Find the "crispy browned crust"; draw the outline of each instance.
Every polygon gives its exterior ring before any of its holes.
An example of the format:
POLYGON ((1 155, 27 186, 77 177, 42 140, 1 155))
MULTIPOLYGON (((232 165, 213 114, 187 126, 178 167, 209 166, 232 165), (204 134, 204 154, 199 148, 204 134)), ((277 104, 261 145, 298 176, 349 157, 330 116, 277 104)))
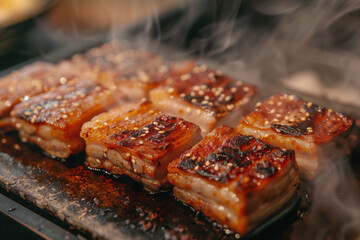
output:
POLYGON ((11 110, 14 105, 20 102, 23 97, 28 96, 32 96, 42 92, 47 91, 50 87, 60 82, 54 77, 49 77, 49 73, 55 71, 55 65, 41 62, 36 62, 31 64, 0 79, 0 116, 8 114, 11 110))
MULTIPOLYGON (((163 155, 167 152, 172 150, 182 143, 196 132, 199 131, 199 127, 194 124, 175 117, 165 115, 160 111, 152 108, 151 103, 147 102, 142 104, 137 108, 121 115, 117 117, 101 123, 95 127, 89 124, 85 125, 82 130, 81 135, 86 141, 94 140, 103 142, 109 149, 113 148, 123 152, 127 152, 153 164, 163 155)), ((130 156, 125 160, 131 161, 130 156)))
POLYGON ((65 136, 69 137, 74 136, 78 137, 80 132, 81 125, 86 121, 90 120, 95 115, 113 106, 119 100, 107 89, 98 84, 92 82, 85 79, 74 78, 74 79, 68 81, 57 88, 52 89, 45 93, 32 97, 28 100, 16 105, 12 113, 12 116, 23 120, 34 125, 48 125, 55 130, 63 132, 65 136))
POLYGON ((248 103, 250 98, 256 93, 256 87, 250 84, 235 80, 229 76, 217 71, 208 68, 204 65, 201 66, 194 66, 192 70, 180 76, 174 78, 173 83, 168 86, 167 89, 170 94, 181 98, 185 101, 205 110, 213 112, 216 117, 222 117, 240 105, 245 105, 242 103, 248 103))
POLYGON ((249 232, 278 210, 295 195, 299 182, 298 169, 296 164, 294 150, 281 150, 251 136, 244 136, 237 133, 232 128, 225 126, 217 127, 199 143, 183 154, 176 160, 170 163, 168 167, 168 181, 175 186, 174 193, 177 198, 201 211, 207 216, 242 234, 249 232))
POLYGON ((245 136, 235 133, 232 128, 226 126, 222 126, 215 129, 199 143, 191 149, 180 156, 180 158, 169 165, 169 172, 184 171, 207 179, 220 184, 228 184, 236 180, 238 186, 237 191, 242 192, 253 191, 257 188, 261 188, 267 182, 290 161, 294 161, 295 157, 293 150, 281 150, 251 136, 245 136))
POLYGON ((328 142, 336 136, 348 131, 354 125, 354 120, 350 117, 340 113, 336 113, 329 109, 316 105, 311 102, 307 102, 300 98, 293 95, 282 94, 278 94, 269 98, 268 100, 261 104, 259 103, 254 112, 243 118, 240 122, 238 128, 241 128, 241 125, 251 125, 256 128, 263 129, 270 129, 275 133, 286 137, 286 136, 298 138, 316 144, 320 144, 328 142))

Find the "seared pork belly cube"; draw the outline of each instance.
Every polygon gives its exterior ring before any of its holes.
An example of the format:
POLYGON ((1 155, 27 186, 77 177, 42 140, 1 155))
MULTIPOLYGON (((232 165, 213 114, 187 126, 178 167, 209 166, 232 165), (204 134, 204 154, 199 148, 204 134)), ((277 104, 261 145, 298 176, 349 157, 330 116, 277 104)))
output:
POLYGON ((18 131, 22 140, 34 143, 38 145, 49 154, 54 157, 65 158, 84 149, 85 143, 80 136, 80 132, 82 124, 98 114, 110 108, 119 101, 119 96, 114 96, 111 91, 105 88, 100 85, 84 79, 83 80, 76 78, 63 84, 57 88, 48 91, 30 98, 15 106, 11 113, 12 119, 12 123, 18 131))
POLYGON ((168 169, 168 179, 174 186, 174 196, 178 199, 200 211, 211 219, 215 220, 241 234, 250 232, 283 207, 287 203, 295 197, 299 183, 298 169, 294 157, 294 152, 290 150, 281 150, 251 136, 244 136, 234 132, 233 128, 226 126, 221 126, 216 128, 199 143, 183 154, 176 160, 170 163, 168 169))
POLYGON ((200 126, 203 135, 205 135, 217 126, 227 124, 225 125, 235 126, 239 119, 248 112, 250 112, 249 103, 257 90, 253 85, 236 80, 218 71, 208 69, 205 65, 193 67, 189 72, 180 76, 174 77, 172 83, 155 89, 150 92, 150 98, 154 105, 165 112, 175 116, 181 117, 200 126))
MULTIPOLYGON (((11 120, 10 113, 14 106, 19 103, 26 100, 31 97, 50 90, 58 86, 63 84, 79 75, 80 73, 73 65, 64 63, 54 64, 42 62, 35 62, 24 67, 0 79, 0 128, 10 129, 11 125, 11 120)), ((85 76, 89 79, 95 80, 95 74, 90 72, 86 73, 81 72, 81 76, 85 76)))
POLYGON ((247 135, 252 135, 264 141, 282 148, 291 149, 295 150, 297 163, 299 167, 301 177, 310 180, 314 178, 319 168, 320 153, 320 149, 337 138, 344 138, 349 132, 354 123, 353 119, 340 113, 334 113, 331 109, 327 109, 306 101, 293 95, 282 94, 278 94, 271 97, 263 103, 258 103, 255 110, 241 120, 236 128, 237 132, 247 135))
POLYGON ((194 124, 178 118, 163 114, 161 111, 157 110, 148 102, 139 105, 139 107, 129 111, 127 111, 135 105, 126 105, 117 107, 106 113, 101 114, 85 124, 82 128, 81 135, 86 142, 86 153, 88 154, 87 165, 92 168, 100 169, 104 169, 113 174, 124 174, 128 175, 137 181, 142 182, 146 189, 151 191, 155 191, 168 186, 167 175, 167 169, 168 163, 176 158, 183 152, 201 140, 200 128, 194 124))
POLYGON ((53 72, 55 68, 53 64, 42 62, 36 62, 11 73, 8 75, 0 79, 0 128, 8 129, 11 125, 11 119, 9 114, 15 104, 19 103, 22 99, 26 99, 32 96, 45 91, 50 87, 56 84, 57 79, 48 77, 48 72, 53 72))
POLYGON ((103 84, 113 90, 116 89, 130 98, 134 100, 138 100, 147 96, 149 90, 160 85, 165 79, 158 76, 164 74, 162 71, 168 71, 163 66, 162 68, 163 61, 160 57, 153 53, 144 49, 136 48, 132 48, 127 45, 114 41, 94 48, 82 55, 75 55, 72 60, 78 64, 87 66, 94 71, 98 71, 99 81, 103 84))

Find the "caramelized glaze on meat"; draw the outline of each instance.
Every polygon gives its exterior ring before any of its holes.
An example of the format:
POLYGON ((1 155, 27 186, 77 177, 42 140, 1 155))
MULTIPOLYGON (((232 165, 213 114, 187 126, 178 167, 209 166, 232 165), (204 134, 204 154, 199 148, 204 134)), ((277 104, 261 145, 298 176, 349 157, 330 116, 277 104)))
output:
POLYGON ((200 66, 195 66, 192 71, 177 77, 168 89, 168 92, 173 95, 178 95, 184 100, 196 106, 214 112, 218 118, 225 115, 236 107, 236 105, 243 105, 243 102, 247 103, 257 90, 253 85, 239 81, 237 81, 219 71, 209 69, 204 65, 200 66))
POLYGON ((276 174, 278 170, 282 169, 287 162, 294 159, 294 152, 290 150, 281 150, 251 136, 245 136, 237 134, 229 127, 224 126, 217 128, 201 142, 193 148, 185 153, 180 157, 176 167, 192 174, 196 174, 209 180, 227 184, 232 181, 238 181, 239 191, 250 190, 259 186, 276 174))
POLYGON ((31 98, 28 100, 18 105, 14 108, 15 114, 13 115, 33 124, 37 124, 42 123, 50 125, 55 128, 62 129, 70 128, 73 123, 77 122, 84 116, 88 116, 89 112, 97 111, 99 107, 103 109, 102 102, 116 102, 113 100, 109 101, 110 98, 113 98, 111 92, 100 85, 86 81, 77 80, 71 81, 68 84, 60 86, 56 89, 31 98))
MULTIPOLYGON (((110 119, 106 122, 100 122, 98 126, 94 127, 87 125, 84 126, 81 136, 85 139, 91 138, 100 140, 106 144, 108 148, 117 148, 134 155, 140 156, 145 160, 152 162, 157 160, 161 155, 180 144, 187 138, 184 134, 193 135, 199 128, 194 124, 175 117, 165 115, 160 111, 153 108, 150 102, 145 103, 140 105, 139 108, 132 110, 125 114, 114 119, 110 119)), ((130 154, 127 160, 130 160, 130 154)))
POLYGON ((292 149, 296 151, 296 157, 302 177, 309 179, 313 179, 319 167, 319 147, 329 143, 336 137, 340 136, 344 137, 349 132, 354 122, 352 118, 317 105, 311 102, 307 102, 293 95, 282 94, 278 94, 271 97, 263 103, 258 103, 256 109, 250 114, 241 119, 236 129, 239 133, 244 134, 252 135, 274 145, 284 148, 292 149))
POLYGON ((253 113, 243 119, 242 122, 245 122, 251 118, 251 123, 260 128, 271 128, 280 134, 292 136, 301 138, 305 138, 317 144, 319 143, 328 142, 332 137, 348 130, 353 124, 353 119, 340 113, 336 113, 329 109, 317 105, 311 102, 307 102, 293 95, 281 94, 273 96, 261 105, 259 104, 253 113))
POLYGON ((176 160, 169 164, 168 171, 169 182, 174 185, 174 196, 180 200, 190 205, 212 219, 242 234, 248 233, 285 205, 295 195, 299 181, 298 170, 294 159, 296 154, 291 150, 283 150, 265 143, 251 136, 246 136, 235 133, 233 127, 221 126, 216 128, 199 143, 183 154, 176 160))
POLYGON ((134 104, 119 106, 106 113, 101 114, 93 119, 82 127, 81 137, 86 141, 86 151, 89 156, 86 163, 90 168, 104 169, 113 174, 126 174, 138 181, 143 183, 147 190, 156 191, 169 185, 167 179, 167 169, 168 163, 176 158, 183 152, 195 144, 201 139, 199 127, 194 124, 181 119, 163 114, 161 111, 154 109, 150 102, 146 102, 137 107, 130 109, 134 104))

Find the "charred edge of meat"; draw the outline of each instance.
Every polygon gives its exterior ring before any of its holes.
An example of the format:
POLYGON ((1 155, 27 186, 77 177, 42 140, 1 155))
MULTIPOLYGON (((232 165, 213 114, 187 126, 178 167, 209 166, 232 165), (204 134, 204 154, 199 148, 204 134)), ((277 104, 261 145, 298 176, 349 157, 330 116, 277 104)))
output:
POLYGON ((127 130, 119 132, 114 134, 108 137, 113 140, 119 139, 118 145, 125 147, 132 147, 141 144, 140 141, 144 143, 148 142, 152 142, 156 144, 156 149, 168 149, 171 145, 171 139, 167 139, 169 135, 177 129, 181 124, 186 124, 182 122, 182 121, 175 117, 163 115, 157 117, 150 123, 142 127, 138 130, 127 130))
POLYGON ((187 154, 181 156, 179 161, 178 168, 184 170, 188 171, 218 182, 226 183, 236 178, 239 174, 243 175, 241 179, 242 188, 250 188, 255 186, 259 180, 269 178, 277 173, 277 166, 272 162, 275 161, 281 165, 288 159, 294 158, 294 151, 283 151, 278 148, 269 145, 251 136, 246 136, 238 135, 225 141, 225 143, 216 151, 207 155, 203 158, 195 154, 191 155, 187 154), (262 158, 267 157, 266 160, 262 158))

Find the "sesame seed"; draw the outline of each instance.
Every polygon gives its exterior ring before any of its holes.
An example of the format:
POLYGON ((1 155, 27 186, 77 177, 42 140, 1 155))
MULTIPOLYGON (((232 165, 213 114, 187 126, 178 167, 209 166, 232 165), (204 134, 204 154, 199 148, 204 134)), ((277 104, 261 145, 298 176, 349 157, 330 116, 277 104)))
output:
POLYGON ((197 109, 196 113, 198 114, 196 115, 201 115, 201 110, 199 109, 197 109))
POLYGON ((137 127, 132 128, 136 131, 140 129, 137 127))
POLYGON ((61 84, 66 84, 67 80, 65 77, 61 77, 59 80, 61 84))
POLYGON ((176 90, 173 88, 169 88, 168 91, 168 93, 172 93, 176 90))
POLYGON ((188 106, 185 111, 187 112, 185 113, 190 113, 191 111, 191 110, 188 106))
POLYGON ((183 98, 187 95, 184 93, 183 93, 179 95, 181 96, 179 97, 183 98))
POLYGON ((136 138, 135 137, 131 137, 130 140, 135 140, 136 138))
POLYGON ((221 76, 223 75, 222 71, 218 70, 217 72, 216 70, 216 75, 221 76))
POLYGON ((199 161, 200 162, 202 158, 199 156, 197 159, 197 161, 199 161))
POLYGON ((126 120, 126 121, 130 119, 129 118, 128 116, 123 119, 126 120))
POLYGON ((7 139, 4 138, 0 141, 4 144, 7 143, 7 139))
POLYGON ((215 165, 214 170, 217 171, 219 170, 219 166, 217 165, 215 165))
POLYGON ((194 156, 193 155, 191 159, 194 161, 196 160, 196 157, 194 156))
POLYGON ((288 121, 292 122, 295 122, 295 119, 292 118, 288 121))
POLYGON ((132 157, 131 162, 134 164, 136 164, 136 160, 133 158, 132 157))
POLYGON ((262 104, 263 103, 260 102, 256 103, 256 107, 260 107, 262 104))
POLYGON ((281 114, 276 114, 276 117, 280 118, 281 116, 281 114))
POLYGON ((280 106, 282 105, 282 102, 278 102, 277 105, 280 106))
POLYGON ((268 104, 273 105, 274 105, 274 102, 270 100, 268 103, 268 104))
POLYGON ((264 124, 267 125, 269 124, 269 121, 266 120, 264 124))
POLYGON ((226 106, 229 111, 233 109, 234 109, 234 105, 232 104, 230 104, 226 106))
POLYGON ((331 113, 334 111, 332 109, 328 109, 328 112, 331 113))
POLYGON ((194 170, 198 170, 199 168, 198 164, 197 166, 195 166, 194 170))
POLYGON ((139 144, 143 144, 144 143, 141 139, 139 142, 139 144))
POLYGON ((67 119, 68 117, 69 116, 65 114, 63 115, 62 116, 63 119, 67 119))
POLYGON ((273 109, 268 112, 271 114, 275 113, 275 109, 273 109))
POLYGON ((21 129, 22 125, 21 123, 17 123, 16 122, 15 127, 19 129, 20 127, 21 129))
POLYGON ((279 119, 276 118, 272 120, 275 122, 279 122, 279 119))
POLYGON ((181 75, 180 79, 183 81, 185 81, 191 78, 191 75, 189 74, 185 74, 181 75))
POLYGON ((231 93, 235 93, 237 90, 237 88, 235 87, 233 87, 230 89, 231 93))
POLYGON ((307 118, 303 117, 302 116, 301 121, 305 121, 306 119, 307 118))
POLYGON ((312 106, 312 102, 308 102, 307 105, 308 109, 309 108, 312 106))
POLYGON ((161 134, 166 133, 164 132, 166 131, 162 130, 158 132, 161 134))
POLYGON ((157 127, 153 128, 156 130, 160 130, 161 129, 157 127))
POLYGON ((203 72, 207 70, 207 66, 204 64, 200 66, 200 71, 202 71, 203 72))
POLYGON ((21 148, 19 144, 15 144, 14 147, 15 150, 21 150, 21 148))
POLYGON ((205 100, 209 100, 211 98, 207 95, 205 96, 204 97, 205 100))
POLYGON ((191 101, 192 103, 196 103, 198 101, 196 99, 192 99, 191 101))
POLYGON ((265 138, 269 137, 269 134, 265 134, 264 136, 265 138))
POLYGON ((188 153, 184 156, 189 157, 191 156, 191 153, 188 153))
POLYGON ((208 162, 207 160, 205 163, 206 166, 209 166, 210 164, 209 160, 208 162))
POLYGON ((5 106, 10 107, 11 106, 11 102, 8 100, 5 101, 5 106))
POLYGON ((156 111, 153 110, 149 110, 149 114, 152 114, 156 111))
POLYGON ((247 92, 251 89, 248 87, 244 87, 243 90, 245 92, 247 92))
POLYGON ((211 71, 208 75, 208 77, 213 79, 215 76, 216 75, 212 72, 211 71))
POLYGON ((234 166, 233 165, 233 163, 232 164, 231 162, 226 164, 230 167, 234 166))
POLYGON ((287 120, 290 118, 287 116, 285 116, 284 119, 287 120))
POLYGON ((230 101, 231 100, 231 96, 226 96, 225 99, 225 101, 230 101))
POLYGON ((200 96, 202 96, 206 93, 202 90, 201 90, 198 92, 200 96))
POLYGON ((31 123, 35 123, 37 116, 35 115, 33 115, 31 119, 31 123))
POLYGON ((103 155, 106 159, 107 157, 107 153, 104 152, 103 155))
POLYGON ((308 118, 310 115, 307 111, 305 114, 308 118))
POLYGON ((153 125, 158 126, 159 123, 155 121, 154 120, 153 125))
POLYGON ((130 153, 126 153, 126 157, 130 157, 132 155, 130 153))

